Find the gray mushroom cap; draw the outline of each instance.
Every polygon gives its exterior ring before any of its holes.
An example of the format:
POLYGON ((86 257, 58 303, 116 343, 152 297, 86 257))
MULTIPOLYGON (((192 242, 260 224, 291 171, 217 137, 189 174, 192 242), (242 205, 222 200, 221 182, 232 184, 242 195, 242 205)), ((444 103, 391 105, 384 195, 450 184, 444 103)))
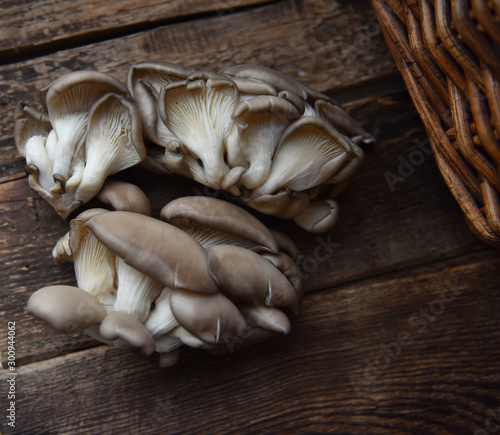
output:
POLYGON ((147 216, 151 216, 151 208, 150 201, 142 190, 138 187, 130 183, 122 181, 110 179, 107 179, 96 197, 97 199, 106 204, 111 206, 114 210, 121 211, 129 211, 139 213, 147 216))
POLYGON ((270 68, 259 65, 249 64, 241 64, 224 68, 221 72, 225 74, 232 75, 238 77, 260 79, 272 85, 279 91, 285 90, 294 92, 296 94, 303 100, 307 99, 308 95, 305 89, 300 83, 288 76, 280 72, 270 68))
POLYGON ((127 86, 141 112, 143 119, 145 136, 152 141, 163 145, 165 135, 169 136, 169 133, 163 123, 159 118, 157 107, 158 96, 161 88, 175 81, 184 79, 189 75, 193 73, 193 69, 170 63, 161 64, 151 63, 139 63, 130 67, 127 76, 127 86))
POLYGON ((223 342, 225 337, 231 336, 236 337, 244 333, 246 329, 246 323, 243 317, 233 303, 221 293, 217 293, 213 295, 209 295, 179 290, 173 290, 171 296, 171 306, 172 312, 181 326, 203 341, 210 344, 217 344, 223 342))
POLYGON ((279 246, 272 232, 262 223, 255 217, 241 208, 231 203, 215 198, 196 196, 179 198, 168 203, 161 211, 161 218, 167 222, 180 227, 187 226, 194 223, 239 236, 263 246, 274 252, 278 252, 279 246))
POLYGON ((121 340, 133 347, 140 348, 144 354, 148 355, 152 354, 155 349, 155 342, 152 336, 138 319, 127 313, 115 311, 107 315, 102 322, 99 331, 100 335, 105 339, 110 340, 121 340))
POLYGON ((171 288, 178 288, 207 293, 216 293, 217 287, 207 270, 207 253, 197 241, 179 229, 166 223, 150 217, 131 212, 117 211, 98 215, 88 220, 85 224, 105 247, 123 259, 127 264, 148 276, 171 288))
POLYGON ((250 324, 271 331, 281 333, 285 335, 290 332, 291 326, 288 316, 282 311, 276 308, 259 305, 243 304, 238 306, 239 310, 250 324))
POLYGON ((57 332, 75 332, 75 328, 78 330, 83 330, 100 324, 106 315, 106 311, 100 302, 91 294, 77 287, 62 285, 55 285, 42 288, 34 293, 29 299, 27 305, 27 311, 39 319, 45 321, 57 332))
POLYGON ((244 302, 263 304, 269 306, 285 307, 296 313, 298 309, 299 299, 295 290, 286 277, 272 264, 255 252, 234 245, 217 245, 208 249, 208 264, 210 273, 220 289, 244 302))

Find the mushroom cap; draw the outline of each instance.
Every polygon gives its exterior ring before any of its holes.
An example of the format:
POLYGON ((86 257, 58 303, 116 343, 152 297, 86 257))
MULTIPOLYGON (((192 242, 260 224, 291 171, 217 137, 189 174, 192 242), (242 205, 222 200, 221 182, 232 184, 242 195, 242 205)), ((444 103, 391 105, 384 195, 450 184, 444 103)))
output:
POLYGON ((161 211, 161 219, 181 228, 189 225, 193 223, 209 227, 217 230, 236 235, 254 242, 267 248, 273 252, 278 252, 279 248, 278 243, 270 230, 255 217, 240 207, 226 201, 216 198, 197 196, 190 196, 176 199, 167 204, 161 211))
POLYGON ((95 216, 87 221, 86 225, 98 239, 102 243, 112 252, 122 258, 127 264, 170 288, 179 288, 208 293, 215 293, 218 288, 208 272, 207 263, 207 253, 197 241, 179 229, 169 224, 147 216, 127 211, 116 211, 95 216))
POLYGON ((151 216, 151 207, 149 199, 139 187, 131 183, 126 182, 113 179, 107 179, 97 195, 97 199, 106 204, 111 206, 114 210, 121 211, 129 211, 143 214, 147 216, 151 216))
POLYGON ((284 74, 271 68, 253 64, 240 64, 224 68, 221 71, 222 73, 238 77, 258 79, 265 81, 274 87, 279 91, 285 90, 292 91, 300 97, 301 99, 306 100, 308 95, 304 87, 299 82, 284 74))
POLYGON ((311 202, 308 208, 299 215, 294 218, 294 222, 302 228, 313 234, 318 234, 323 233, 331 229, 337 221, 339 217, 339 207, 336 201, 332 199, 328 199, 324 200, 311 202))
POLYGON ((34 293, 29 299, 27 305, 27 312, 49 324, 56 332, 74 332, 75 327, 80 330, 83 330, 100 324, 106 315, 106 311, 101 303, 92 295, 77 287, 64 285, 55 285, 42 288, 34 293))
POLYGON ((152 354, 155 349, 155 342, 153 338, 144 326, 138 319, 127 313, 115 311, 107 315, 102 322, 99 331, 100 335, 105 339, 110 340, 122 340, 133 347, 140 348, 144 354, 148 355, 152 354))
POLYGON ((284 130, 274 156, 269 175, 265 182, 255 189, 252 194, 253 198, 267 194, 271 194, 285 188, 294 191, 306 190, 321 184, 329 180, 349 162, 355 154, 352 147, 352 142, 334 128, 326 121, 320 118, 307 116, 299 119, 291 124, 284 130))
POLYGON ((281 251, 289 255, 292 259, 296 261, 300 254, 300 252, 298 248, 291 238, 283 232, 273 229, 271 231, 275 237, 278 242, 280 250, 281 251))
POLYGON ((208 249, 208 265, 210 273, 220 289, 244 302, 289 308, 294 312, 298 311, 299 300, 296 292, 286 277, 272 264, 254 252, 234 245, 217 245, 208 249))
POLYGON ((301 274, 300 270, 292 257, 291 257, 284 252, 280 252, 277 254, 264 252, 259 254, 276 267, 288 280, 297 293, 299 299, 301 299, 303 294, 303 286, 301 274))
POLYGON ((250 324, 271 331, 281 333, 285 335, 289 333, 291 328, 291 324, 289 319, 284 312, 276 308, 259 305, 243 304, 238 306, 239 310, 250 324))
POLYGON ((188 331, 203 341, 210 344, 218 344, 222 342, 229 336, 237 337, 245 332, 246 328, 246 324, 245 320, 234 304, 226 297, 220 293, 210 295, 179 290, 174 290, 171 295, 171 299, 170 303, 172 311, 177 321, 188 331))
POLYGON ((158 94, 161 88, 172 82, 185 79, 196 71, 192 68, 186 67, 172 63, 161 63, 143 62, 131 66, 128 71, 126 80, 128 89, 135 99, 137 96, 135 93, 136 86, 141 82, 147 82, 158 94))
POLYGON ((52 128, 50 121, 47 114, 30 107, 23 102, 21 100, 16 107, 14 117, 14 137, 17 149, 22 156, 25 157, 25 146, 27 141, 34 136, 40 136, 47 137, 52 128))
POLYGON ((99 97, 109 92, 117 92, 124 95, 128 95, 128 91, 125 85, 112 76, 106 73, 95 71, 82 70, 68 73, 61 76, 45 87, 41 91, 42 102, 45 103, 50 112, 51 105, 60 97, 67 92, 79 86, 92 86, 96 88, 94 92, 95 98, 88 100, 88 106, 75 106, 82 110, 89 110, 93 102, 99 97))
POLYGON ((134 99, 142 115, 145 137, 158 144, 164 146, 165 143, 175 138, 168 130, 159 117, 157 103, 160 90, 165 86, 176 81, 185 79, 188 75, 194 73, 193 69, 170 63, 162 64, 150 63, 146 62, 130 66, 127 76, 127 86, 134 99))
POLYGON ((119 94, 108 93, 97 100, 92 107, 88 117, 87 135, 85 145, 85 165, 80 183, 75 192, 75 199, 85 203, 95 196, 101 189, 107 177, 137 164, 145 159, 146 153, 142 135, 142 120, 138 110, 134 104, 119 94))

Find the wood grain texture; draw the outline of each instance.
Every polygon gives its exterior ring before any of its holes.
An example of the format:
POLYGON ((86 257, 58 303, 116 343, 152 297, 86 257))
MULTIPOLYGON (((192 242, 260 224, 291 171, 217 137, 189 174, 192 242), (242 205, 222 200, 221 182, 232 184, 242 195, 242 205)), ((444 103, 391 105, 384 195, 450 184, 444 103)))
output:
MULTIPOLYGON (((478 256, 455 259, 422 271, 414 270, 356 282, 306 296, 298 319, 288 337, 218 357, 194 350, 182 352, 179 364, 171 369, 158 369, 156 359, 131 351, 122 351, 103 346, 21 368, 18 373, 18 434, 47 433, 155 434, 160 433, 364 433, 469 434, 485 426, 490 411, 500 407, 500 380, 497 369, 500 356, 499 308, 499 259, 496 252, 488 251, 478 256)), ((0 381, 5 382, 6 375, 1 373, 0 381)), ((12 433, 2 425, 5 434, 12 433)))
POLYGON ((224 0, 209 2, 197 0, 175 0, 165 1, 153 0, 146 3, 133 0, 108 1, 104 4, 95 0, 31 0, 13 3, 7 0, 2 0, 0 4, 2 15, 0 21, 0 63, 12 63, 16 58, 40 55, 40 50, 45 52, 66 46, 79 45, 101 39, 106 39, 138 31, 200 14, 213 14, 221 17, 234 12, 236 8, 248 7, 270 2, 265 0, 224 0))
POLYGON ((313 0, 301 2, 287 1, 225 15, 209 17, 163 26, 147 31, 72 49, 62 50, 50 55, 0 67, 0 149, 2 154, 0 182, 21 177, 24 171, 24 162, 18 157, 13 140, 13 113, 18 100, 37 106, 39 89, 66 72, 82 69, 93 69, 111 74, 124 81, 127 70, 134 63, 146 61, 165 61, 214 70, 236 63, 256 63, 275 68, 321 91, 325 91, 367 79, 374 79, 396 69, 377 27, 374 14, 368 6, 360 8, 355 4, 313 0))
MULTIPOLYGON (((16 362, 19 368, 16 383, 16 430, 9 428, 3 412, 0 418, 0 433, 10 434, 319 433, 354 434, 483 434, 493 432, 500 421, 500 326, 499 322, 500 254, 474 237, 441 177, 429 149, 422 123, 408 95, 387 80, 396 70, 367 0, 242 1, 205 2, 172 0, 157 8, 174 11, 174 19, 157 14, 151 24, 135 9, 136 21, 127 19, 136 4, 131 0, 110 4, 98 24, 89 18, 104 9, 84 10, 96 2, 75 0, 75 20, 67 17, 69 2, 42 0, 36 4, 58 8, 46 23, 53 35, 45 38, 39 32, 43 21, 39 10, 30 9, 34 22, 31 36, 41 40, 39 53, 25 52, 26 60, 0 66, 0 314, 0 361, 5 364, 7 344, 6 321, 16 321, 16 362), (303 254, 300 264, 307 292, 289 336, 217 357, 194 349, 182 348, 180 363, 170 369, 158 369, 158 356, 147 357, 134 350, 120 350, 104 346, 85 336, 60 335, 24 312, 28 297, 40 287, 51 284, 75 284, 72 264, 54 264, 51 255, 54 242, 67 231, 67 224, 28 185, 24 175, 24 161, 17 154, 12 136, 14 107, 18 100, 36 104, 38 89, 64 73, 81 68, 108 72, 123 80, 130 64, 146 60, 175 62, 200 68, 218 69, 231 63, 260 63, 282 71, 325 93, 341 93, 348 109, 378 140, 365 148, 365 161, 339 199, 341 219, 330 233, 313 237, 289 223, 261 216, 266 223, 292 236, 303 254), (218 15, 219 2, 227 6, 226 13, 218 15), (68 27, 58 25, 69 19, 68 27)), ((166 202, 181 195, 220 195, 179 176, 161 177, 134 167, 118 176, 136 182, 151 198, 155 216, 166 202)), ((6 11, 1 19, 15 21, 19 8, 36 2, 23 0, 15 5, 0 0, 6 11)), ((6 410, 8 371, 0 370, 0 409, 6 410)))

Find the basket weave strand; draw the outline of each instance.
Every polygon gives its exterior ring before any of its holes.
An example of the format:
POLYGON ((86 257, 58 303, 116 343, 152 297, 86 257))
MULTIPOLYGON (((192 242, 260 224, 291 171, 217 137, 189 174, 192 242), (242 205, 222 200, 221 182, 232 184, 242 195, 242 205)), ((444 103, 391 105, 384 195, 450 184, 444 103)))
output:
POLYGON ((470 227, 482 240, 500 247, 500 143, 500 1, 470 0, 385 0, 371 0, 386 41, 423 123, 432 146, 437 164, 447 185, 463 211, 470 227))

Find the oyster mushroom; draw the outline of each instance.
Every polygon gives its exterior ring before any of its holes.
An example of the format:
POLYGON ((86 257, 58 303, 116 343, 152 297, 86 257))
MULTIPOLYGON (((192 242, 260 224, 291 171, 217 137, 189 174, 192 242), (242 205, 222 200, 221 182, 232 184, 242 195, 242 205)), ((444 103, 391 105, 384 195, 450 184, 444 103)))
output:
POLYGON ((108 74, 86 71, 81 71, 63 76, 46 88, 43 94, 46 99, 48 114, 42 113, 21 105, 17 107, 15 126, 16 143, 20 153, 26 158, 28 178, 31 187, 47 200, 60 215, 65 218, 74 210, 91 199, 99 192, 108 176, 143 161, 146 155, 142 137, 142 122, 137 107, 122 95, 128 92, 122 84, 108 74))
POLYGON ((242 175, 239 183, 247 189, 253 189, 263 183, 268 175, 274 153, 284 129, 294 120, 298 119, 300 115, 296 107, 282 98, 264 95, 241 101, 232 114, 233 122, 227 141, 228 161, 233 164, 241 164, 236 156, 243 156, 248 164, 248 168, 242 175))
POLYGON ((252 196, 257 197, 263 194, 271 194, 285 188, 291 191, 302 191, 329 181, 355 156, 353 148, 358 146, 338 132, 325 121, 318 118, 308 117, 303 117, 293 123, 285 130, 277 147, 268 178, 252 192, 252 196))
POLYGON ((228 334, 236 336, 242 335, 246 330, 246 323, 244 318, 234 304, 226 297, 220 293, 210 295, 180 290, 173 290, 171 296, 171 306, 172 312, 181 326, 204 342, 211 344, 218 344, 222 341, 224 336, 228 334))
POLYGON ((144 135, 150 140, 159 145, 165 146, 171 141, 176 139, 159 117, 157 107, 158 96, 162 88, 173 82, 186 79, 195 70, 175 64, 168 63, 164 64, 148 63, 140 63, 130 67, 127 76, 127 86, 142 115, 144 126, 144 135))
POLYGON ((110 179, 107 179, 99 192, 97 193, 96 198, 105 204, 110 205, 115 211, 130 211, 150 216, 151 214, 151 205, 149 199, 140 188, 130 183, 122 181, 110 179))
POLYGON ((287 308, 296 313, 298 309, 299 301, 297 293, 286 277, 273 265, 256 253, 233 245, 217 245, 208 249, 208 265, 210 273, 220 289, 244 302, 262 305, 287 308))
POLYGON ((85 225, 104 246, 135 269, 159 282, 164 286, 208 293, 215 293, 218 289, 208 273, 207 264, 207 254, 201 245, 192 238, 176 227, 150 217, 131 212, 121 211, 116 211, 97 215, 88 220, 85 225))
POLYGON ((146 153, 142 137, 142 121, 138 110, 133 103, 118 94, 108 93, 102 97, 93 105, 88 117, 88 129, 85 144, 85 166, 79 184, 75 192, 75 201, 85 203, 95 196, 101 189, 107 177, 137 164, 144 160, 146 153))
POLYGON ((155 350, 155 341, 141 322, 136 318, 124 312, 115 311, 108 314, 103 320, 100 326, 99 333, 105 339, 115 341, 118 346, 122 348, 122 343, 141 349, 144 354, 149 355, 155 350))
POLYGON ((42 288, 36 291, 29 299, 27 305, 27 312, 50 325, 57 332, 75 332, 75 328, 80 331, 100 325, 106 315, 106 311, 100 302, 93 296, 87 292, 79 288, 65 285, 56 285, 42 288))
POLYGON ((52 161, 53 147, 48 147, 47 142, 50 136, 49 144, 53 143, 54 136, 51 132, 52 128, 47 114, 27 106, 23 102, 19 102, 16 108, 15 112, 14 135, 16 146, 21 156, 25 157, 26 161, 26 165, 25 169, 28 177, 28 181, 31 187, 45 198, 50 199, 49 189, 53 186, 52 167, 52 161))
POLYGON ((182 155, 191 173, 194 180, 213 188, 220 188, 223 179, 229 171, 225 158, 226 151, 224 143, 228 134, 231 121, 231 116, 237 103, 238 91, 234 83, 230 79, 223 80, 210 78, 206 80, 201 79, 194 81, 185 80, 172 83, 163 88, 159 96, 158 108, 160 116, 167 128, 178 138, 176 147, 177 153, 182 155))
POLYGON ((77 71, 63 75, 41 91, 42 99, 46 106, 49 117, 57 138, 57 146, 53 166, 53 176, 55 181, 60 183, 59 190, 63 191, 66 183, 74 170, 72 167, 76 160, 82 159, 81 149, 85 141, 88 115, 93 104, 104 94, 111 92, 127 95, 128 91, 124 85, 113 77, 107 74, 95 71, 77 71))

